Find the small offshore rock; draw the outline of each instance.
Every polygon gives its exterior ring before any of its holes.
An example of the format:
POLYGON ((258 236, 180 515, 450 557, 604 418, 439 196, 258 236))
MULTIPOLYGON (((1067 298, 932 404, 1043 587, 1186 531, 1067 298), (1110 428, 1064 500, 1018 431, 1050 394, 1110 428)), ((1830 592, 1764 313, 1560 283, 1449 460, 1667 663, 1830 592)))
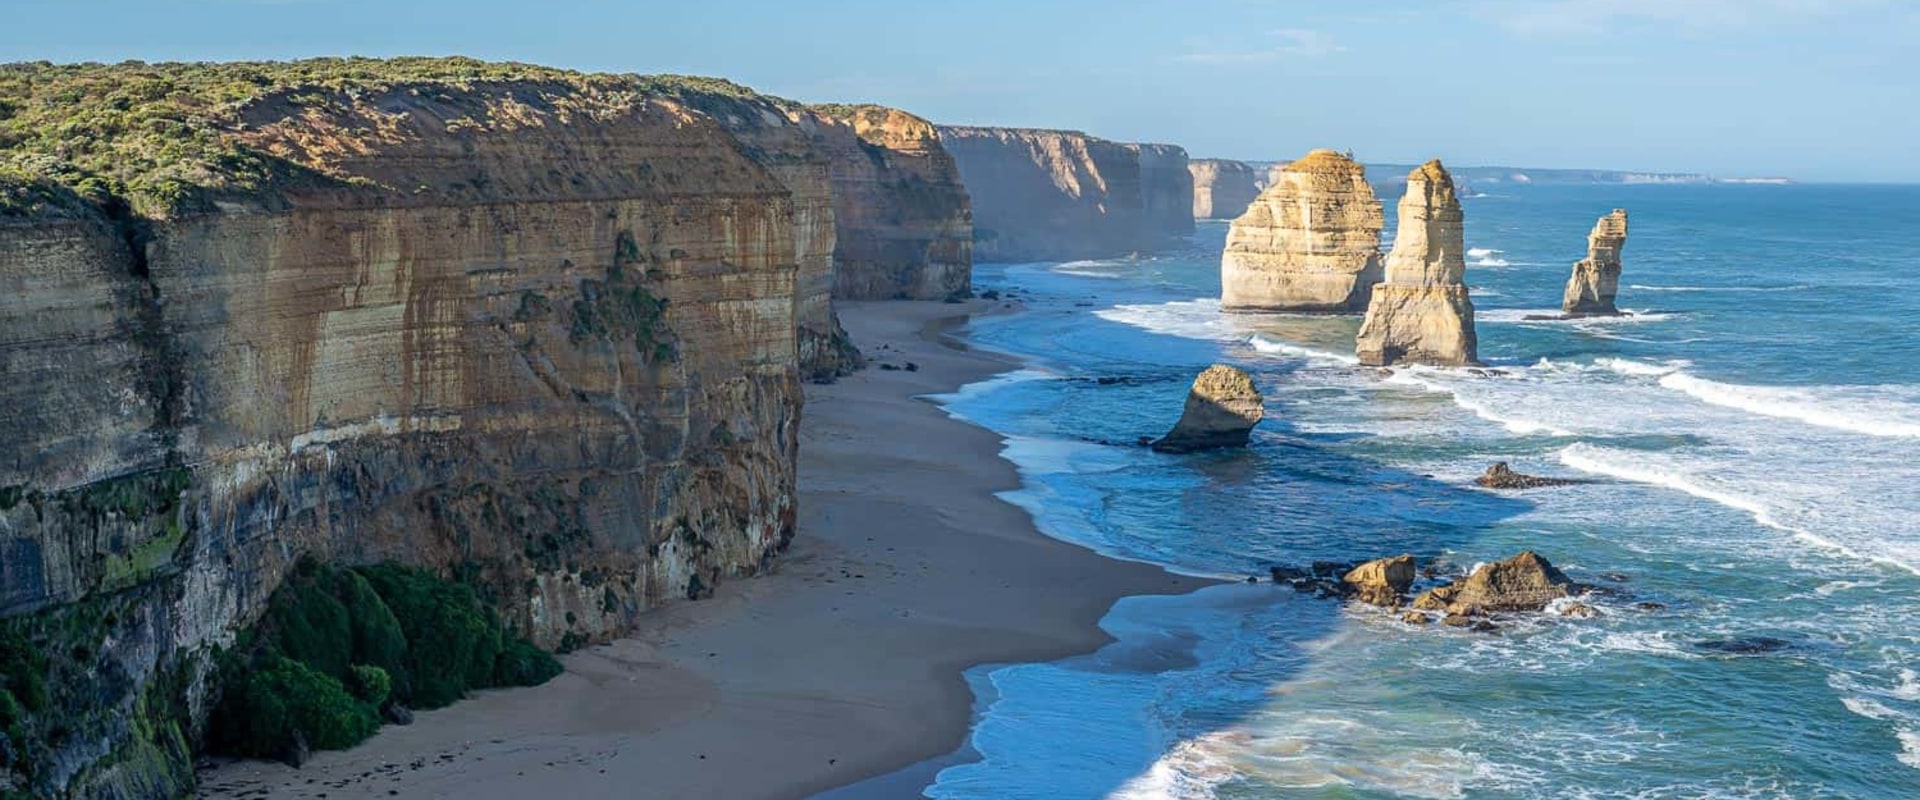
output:
POLYGON ((1408 611, 1401 615, 1401 622, 1412 625, 1426 625, 1431 624, 1432 618, 1427 614, 1417 611, 1408 611))
POLYGON ((1792 643, 1779 638, 1764 636, 1755 636, 1721 640, 1711 640, 1695 642, 1694 646, 1698 649, 1737 655, 1748 655, 1768 653, 1787 648, 1792 643))
POLYGON ((1442 620, 1442 624, 1452 627, 1466 628, 1472 626, 1475 621, 1472 617, 1463 614, 1455 613, 1448 613, 1442 620))
POLYGON ((1492 464, 1480 477, 1476 478, 1475 483, 1485 488, 1513 490, 1582 484, 1579 480, 1533 476, 1514 472, 1505 461, 1492 464))
POLYGON ((1216 364, 1201 373, 1192 385, 1181 417, 1170 432, 1151 446, 1158 452, 1184 453, 1217 448, 1244 447, 1248 442, 1252 430, 1264 415, 1264 399, 1246 372, 1231 366, 1216 364))
POLYGON ((1664 610, 1668 607, 1663 603, 1652 601, 1642 601, 1635 604, 1635 607, 1643 611, 1659 611, 1664 610))
POLYGON ((1475 616, 1500 612, 1539 612, 1554 600, 1570 596, 1576 585, 1549 562, 1532 551, 1524 551, 1508 559, 1484 565, 1461 581, 1432 589, 1415 599, 1414 609, 1444 611, 1452 615, 1475 616))
POLYGON ((920 368, 918 364, 914 362, 907 362, 905 365, 905 370, 911 372, 917 372, 920 368))
POLYGON ((1353 568, 1342 577, 1342 581, 1351 588, 1355 597, 1362 602, 1388 608, 1398 608, 1402 603, 1406 592, 1410 589, 1415 577, 1415 558, 1408 553, 1397 556, 1370 561, 1353 568))
POLYGON ((1575 602, 1566 605, 1560 609, 1560 616, 1571 618, 1592 618, 1600 616, 1600 612, 1595 608, 1587 604, 1575 602))

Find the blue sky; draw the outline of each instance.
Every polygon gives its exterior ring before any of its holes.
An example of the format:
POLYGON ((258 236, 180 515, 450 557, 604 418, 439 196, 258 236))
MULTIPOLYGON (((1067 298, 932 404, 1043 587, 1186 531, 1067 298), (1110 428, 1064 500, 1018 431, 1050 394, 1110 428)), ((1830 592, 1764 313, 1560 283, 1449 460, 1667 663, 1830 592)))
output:
POLYGON ((319 55, 461 54, 590 70, 716 74, 797 100, 880 101, 945 122, 1077 128, 1115 139, 1175 142, 1197 155, 1279 160, 1319 146, 1349 149, 1371 161, 1414 161, 1438 155, 1453 163, 1710 172, 1726 176, 1783 174, 1806 180, 1920 180, 1920 4, 1901 0, 1318 0, 974 0, 937 3, 867 0, 748 2, 741 0, 0 0, 0 61, 277 59, 319 55))

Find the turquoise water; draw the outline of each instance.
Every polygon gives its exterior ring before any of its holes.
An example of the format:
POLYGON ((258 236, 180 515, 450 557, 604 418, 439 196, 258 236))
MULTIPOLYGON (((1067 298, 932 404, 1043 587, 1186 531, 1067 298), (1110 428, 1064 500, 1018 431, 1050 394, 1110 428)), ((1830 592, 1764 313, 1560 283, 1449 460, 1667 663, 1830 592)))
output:
POLYGON ((931 798, 1448 798, 1920 798, 1920 341, 1920 187, 1505 187, 1465 202, 1482 355, 1498 373, 1406 368, 1387 376, 1351 363, 1355 318, 1221 316, 1215 302, 1224 225, 1203 225, 1190 251, 1147 260, 982 266, 979 285, 1030 294, 1030 312, 976 322, 971 341, 1029 357, 1032 367, 947 397, 949 411, 1003 433, 1026 488, 1010 494, 1052 535, 1184 572, 1233 577, 1261 574, 1267 565, 1412 553, 1465 566, 1535 548, 1579 580, 1611 587, 1597 620, 1515 619, 1496 636, 1402 625, 1388 612, 1312 599, 1269 584, 1222 586, 1185 597, 1128 599, 1104 623, 1119 641, 1087 657, 974 671, 982 709, 970 744, 981 758, 941 771, 931 798), (1172 423, 1193 373, 1216 360, 1248 368, 1267 396, 1268 416, 1246 453, 1160 456, 1130 443, 1172 423), (1616 206, 1633 213, 1619 304, 1640 313, 1618 321, 1524 322, 1524 315, 1552 310, 1595 217, 1616 206), (1502 496, 1472 488, 1469 481, 1495 459, 1530 473, 1596 478, 1591 485, 1502 496), (1760 654, 1724 654, 1709 645, 1742 637, 1772 637, 1786 646, 1760 654))

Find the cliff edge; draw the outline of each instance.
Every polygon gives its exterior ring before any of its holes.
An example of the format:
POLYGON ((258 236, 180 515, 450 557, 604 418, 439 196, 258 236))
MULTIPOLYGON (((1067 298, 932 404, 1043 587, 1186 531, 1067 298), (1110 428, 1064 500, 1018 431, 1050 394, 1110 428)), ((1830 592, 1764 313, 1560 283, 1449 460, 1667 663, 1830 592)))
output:
POLYGON ((938 126, 939 139, 955 159, 972 204, 974 228, 973 256, 980 261, 1059 260, 1121 256, 1149 249, 1156 238, 1145 217, 1139 153, 1125 145, 1074 131, 954 126, 938 126))
POLYGON ((1189 164, 1194 194, 1192 216, 1196 219, 1233 219, 1243 214, 1264 188, 1265 180, 1254 168, 1244 162, 1225 159, 1192 159, 1189 164))

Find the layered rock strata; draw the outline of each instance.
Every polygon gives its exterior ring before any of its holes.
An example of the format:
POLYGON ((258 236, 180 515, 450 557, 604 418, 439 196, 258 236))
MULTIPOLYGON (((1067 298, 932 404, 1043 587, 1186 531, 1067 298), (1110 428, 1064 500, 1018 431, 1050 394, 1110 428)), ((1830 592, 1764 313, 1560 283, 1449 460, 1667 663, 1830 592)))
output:
POLYGON ((1155 238, 1154 245, 1163 246, 1192 234, 1195 229, 1192 211, 1196 191, 1188 153, 1180 146, 1168 144, 1128 144, 1127 148, 1134 152, 1139 163, 1144 221, 1155 238))
POLYGON ((931 123, 910 113, 878 106, 811 106, 812 129, 828 153, 833 186, 836 233, 834 297, 849 299, 896 299, 941 300, 970 292, 974 229, 971 205, 958 167, 931 123))
MULTIPOLYGON (((140 216, 120 197, 82 199, 48 180, 0 186, 11 215, 0 219, 0 431, 0 634, 55 655, 58 686, 34 719, 57 720, 62 733, 12 743, 0 786, 42 796, 155 797, 182 794, 193 778, 187 753, 217 688, 207 680, 208 655, 254 619, 295 560, 423 565, 474 584, 520 630, 545 647, 570 646, 625 630, 641 611, 758 569, 793 536, 796 429, 800 407, 795 335, 800 250, 820 263, 817 166, 804 158, 771 172, 711 118, 643 80, 543 72, 541 78, 344 82, 267 91, 196 133, 228 154, 203 169, 262 164, 258 176, 157 185, 182 201, 173 213, 140 216)), ((215 76, 258 86, 257 64, 215 76)), ((764 150, 790 143, 769 118, 764 150)))
POLYGON ((1616 209, 1599 219, 1589 235, 1587 257, 1575 264, 1563 297, 1563 312, 1569 317, 1603 316, 1617 316, 1621 314, 1615 304, 1621 270, 1621 252, 1628 233, 1628 217, 1625 209, 1616 209))
POLYGON ((1230 311, 1357 312, 1366 310, 1372 288, 1384 275, 1378 244, 1385 217, 1359 163, 1336 151, 1316 150, 1274 172, 1272 182, 1231 225, 1222 260, 1222 309, 1230 311))
POLYGON ((1235 367, 1216 364, 1201 373, 1194 381, 1186 400, 1181 418, 1167 435, 1151 444, 1156 451, 1175 453, 1244 446, 1248 443, 1251 431, 1264 416, 1263 398, 1247 373, 1235 367))
POLYGON ((1417 168, 1409 175, 1407 190, 1398 207, 1398 227, 1394 245, 1385 265, 1385 281, 1374 287, 1365 319, 1357 337, 1356 354, 1362 364, 1378 366, 1406 363, 1461 365, 1477 363, 1477 339, 1474 327, 1474 310, 1464 278, 1463 214, 1449 174, 1437 159, 1417 168))
POLYGON ((973 258, 982 261, 1064 260, 1121 256, 1149 249, 1155 238, 1145 220, 1140 155, 1125 145, 1074 131, 954 126, 938 126, 940 141, 954 158, 971 201, 973 216, 973 258))
POLYGON ((1194 196, 1192 215, 1195 219, 1233 219, 1244 214, 1264 187, 1265 182, 1260 173, 1244 162, 1224 159, 1192 159, 1189 164, 1194 196))

